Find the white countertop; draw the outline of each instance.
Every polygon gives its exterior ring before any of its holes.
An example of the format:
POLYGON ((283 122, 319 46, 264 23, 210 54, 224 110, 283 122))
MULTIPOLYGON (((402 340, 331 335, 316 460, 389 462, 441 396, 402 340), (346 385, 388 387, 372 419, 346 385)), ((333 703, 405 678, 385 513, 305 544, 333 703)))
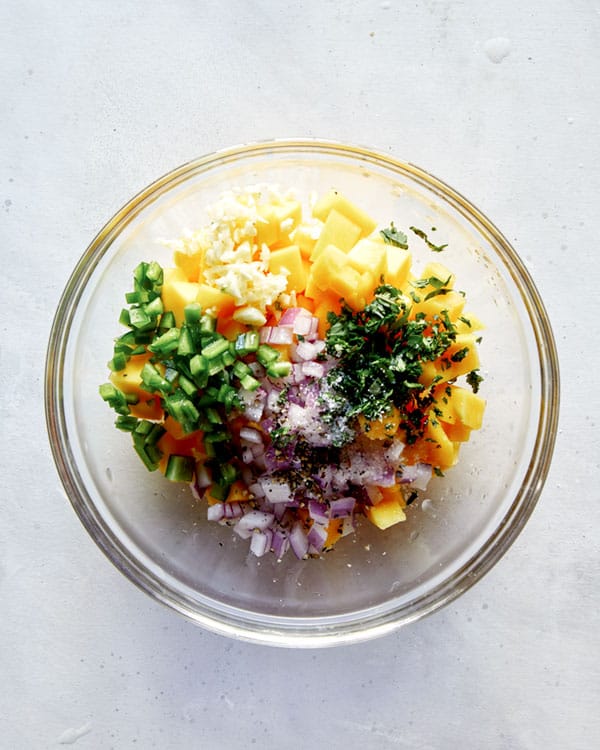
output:
POLYGON ((0 197, 1 246, 0 441, 2 448, 0 550, 0 749, 30 750, 74 743, 82 750, 112 748, 346 748, 588 750, 600 746, 600 461, 598 376, 600 135, 600 5, 589 0, 480 3, 475 0, 395 2, 243 2, 145 1, 63 2, 6 0, 0 9, 1 88, 0 197), (562 367, 562 415, 553 465, 536 511, 513 547, 484 579, 443 611, 385 638, 351 647, 313 651, 290 651, 234 642, 199 629, 143 595, 110 565, 83 529, 61 489, 47 443, 43 410, 43 360, 52 317, 71 269, 97 231, 127 199, 159 175, 198 155, 246 141, 300 135, 364 144, 426 168, 462 192, 491 217, 527 262, 545 302, 554 328, 562 367))

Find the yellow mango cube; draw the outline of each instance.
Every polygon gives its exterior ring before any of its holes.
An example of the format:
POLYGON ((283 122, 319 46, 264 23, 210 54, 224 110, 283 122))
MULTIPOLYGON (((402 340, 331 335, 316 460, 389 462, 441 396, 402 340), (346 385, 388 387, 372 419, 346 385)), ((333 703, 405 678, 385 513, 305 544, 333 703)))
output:
POLYGON ((387 257, 386 246, 382 243, 368 239, 362 238, 348 251, 348 259, 355 268, 361 272, 369 271, 378 282, 385 272, 387 263, 387 257))
POLYGON ((412 257, 409 251, 390 245, 385 245, 386 257, 384 271, 385 282, 401 289, 407 281, 412 261, 412 257))
POLYGON ((445 294, 436 295, 428 299, 424 299, 428 290, 415 290, 421 301, 413 305, 412 312, 413 317, 419 312, 424 312, 428 319, 437 316, 441 316, 442 312, 446 311, 450 320, 453 322, 460 316, 464 307, 465 301, 463 296, 457 292, 451 291, 445 294))
POLYGON ((368 519, 378 528, 383 530, 407 519, 402 504, 398 498, 391 495, 384 497, 375 505, 365 507, 365 513, 368 519))
POLYGON ((482 425, 486 402, 485 400, 466 388, 454 387, 452 389, 451 404, 457 419, 463 425, 471 429, 480 429, 482 425))
POLYGON ((363 414, 359 415, 359 424, 361 430, 368 439, 373 440, 383 440, 394 436, 398 430, 400 421, 400 413, 396 406, 392 406, 392 409, 386 414, 375 420, 367 420, 363 414))
POLYGON ((427 457, 426 462, 443 470, 451 467, 456 463, 458 455, 458 446, 450 440, 439 421, 435 418, 430 416, 424 436, 421 440, 425 444, 427 457))
MULTIPOLYGON (((346 253, 333 244, 329 244, 322 250, 317 258, 313 263, 310 274, 310 281, 315 285, 317 289, 324 290, 332 288, 330 284, 332 274, 336 274, 342 271, 343 267, 349 267, 348 265, 346 253)), ((307 289, 307 296, 313 296, 308 294, 308 286, 307 289)))
MULTIPOLYGON (((184 308, 189 304, 196 302, 199 288, 199 284, 195 282, 176 280, 177 276, 174 272, 173 274, 165 274, 165 280, 161 292, 161 296, 165 311, 170 311, 174 314, 177 325, 181 325, 184 321, 184 308)), ((182 274, 184 273, 181 269, 172 269, 182 274)))
POLYGON ((154 397, 144 389, 141 376, 141 371, 152 355, 148 353, 131 357, 128 361, 124 369, 117 372, 111 372, 109 376, 110 381, 125 394, 131 394, 136 396, 141 400, 147 400, 154 397))
MULTIPOLYGON (((443 282, 445 287, 451 289, 453 288, 455 281, 455 275, 445 266, 438 262, 428 262, 425 266, 421 274, 421 279, 436 278, 443 282)), ((425 291, 430 291, 432 287, 426 287, 425 291)))
POLYGON ((475 336, 470 334, 458 334, 455 340, 444 355, 442 359, 445 363, 449 364, 449 368, 442 370, 446 381, 457 378, 479 368, 480 363, 475 336))
POLYGON ((422 366, 422 373, 418 381, 426 386, 431 385, 436 378, 441 383, 453 380, 474 370, 479 369, 480 363, 474 334, 457 334, 456 339, 446 351, 442 357, 433 362, 425 362, 422 366))
POLYGON ((210 313, 215 313, 217 317, 231 315, 235 307, 235 300, 233 296, 208 285, 204 284, 198 285, 195 301, 201 305, 203 311, 207 311, 210 313))
POLYGON ((320 235, 313 249, 310 257, 313 261, 317 260, 322 251, 330 245, 334 245, 346 254, 351 249, 358 240, 361 234, 361 227, 353 222, 343 214, 334 209, 329 212, 320 235))
POLYGON ((278 274, 285 273, 287 277, 287 290, 292 291, 301 292, 306 288, 307 272, 301 252, 297 245, 289 245, 289 246, 271 251, 269 261, 269 270, 273 273, 278 274))
POLYGON ((317 239, 314 228, 308 225, 300 224, 293 232, 291 235, 292 242, 299 247, 302 255, 304 259, 309 259, 316 243, 317 239))
POLYGON ((173 256, 176 268, 183 272, 183 278, 178 280, 197 282, 202 278, 201 270, 204 263, 204 250, 202 249, 195 252, 187 252, 184 250, 175 250, 173 256))
POLYGON ((468 312, 463 312, 461 316, 455 321, 454 321, 457 333, 468 333, 482 330, 484 326, 480 319, 472 313, 468 312))
POLYGON ((290 235, 301 220, 302 212, 301 204, 297 201, 285 201, 280 204, 261 204, 257 210, 259 217, 256 227, 257 231, 256 239, 257 245, 265 244, 271 247, 279 242, 283 241, 288 244, 290 243, 290 235))
POLYGON ((335 210, 343 215, 360 228, 360 236, 365 237, 372 233, 376 227, 376 222, 365 212, 350 201, 339 192, 333 190, 320 198, 313 208, 313 215, 322 221, 326 222, 331 212, 335 210))
POLYGON ((447 423, 442 420, 440 420, 445 433, 449 440, 455 443, 458 442, 466 442, 470 439, 471 429, 458 422, 451 424, 447 423))
POLYGON ((363 309, 372 295, 374 284, 374 280, 372 275, 366 272, 361 274, 349 265, 338 271, 330 274, 329 289, 330 289, 344 299, 351 308, 357 311, 363 309))

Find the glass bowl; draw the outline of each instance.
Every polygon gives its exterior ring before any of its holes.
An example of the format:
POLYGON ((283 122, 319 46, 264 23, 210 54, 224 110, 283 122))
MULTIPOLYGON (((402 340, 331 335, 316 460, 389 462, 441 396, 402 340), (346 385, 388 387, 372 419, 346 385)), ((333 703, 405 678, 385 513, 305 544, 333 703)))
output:
POLYGON ((113 564, 144 591, 199 624, 222 634, 270 644, 310 647, 353 642, 383 634, 434 611, 464 592, 500 559, 526 523, 540 494, 549 467, 557 429, 559 386, 557 357, 550 325, 536 288, 518 255, 494 225, 460 194, 422 169, 361 148, 314 140, 291 140, 253 144, 221 151, 183 165, 146 188, 111 219, 88 247, 68 282, 57 311, 49 343, 46 372, 46 410, 49 435, 56 465, 70 501, 84 526, 113 564), (442 255, 433 254, 420 240, 411 244, 415 268, 438 259, 455 272, 458 287, 467 292, 468 307, 486 324, 480 351, 484 380, 480 393, 487 401, 484 425, 462 448, 459 463, 442 478, 434 477, 423 501, 410 507, 407 521, 382 532, 366 522, 323 558, 298 561, 290 552, 279 563, 272 554, 256 559, 229 528, 206 522, 206 507, 193 501, 188 486, 171 484, 157 473, 148 473, 131 448, 129 436, 114 429, 114 415, 98 395, 98 385, 106 380, 113 339, 122 332, 117 322, 135 265, 145 259, 170 264, 170 252, 159 240, 175 237, 206 222, 204 211, 224 190, 259 183, 293 187, 301 198, 335 187, 373 216, 382 225, 436 227, 436 241, 449 243, 442 255))

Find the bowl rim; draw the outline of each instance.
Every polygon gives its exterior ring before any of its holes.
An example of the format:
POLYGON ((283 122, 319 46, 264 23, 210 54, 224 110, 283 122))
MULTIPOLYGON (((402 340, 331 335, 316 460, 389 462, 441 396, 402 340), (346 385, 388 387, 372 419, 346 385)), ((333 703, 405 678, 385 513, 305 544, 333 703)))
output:
POLYGON ((59 476, 73 508, 91 537, 116 568, 147 594, 193 621, 217 633, 263 644, 306 647, 348 644, 382 635, 423 617, 453 601, 490 570, 514 542, 535 508, 548 474, 557 434, 560 396, 560 380, 557 350, 546 310, 531 275, 508 240, 486 216, 460 193, 424 169, 365 147, 316 138, 284 138, 247 143, 215 151, 187 162, 161 176, 139 192, 110 218, 90 243, 73 270, 64 288, 52 323, 45 363, 45 416, 50 447, 59 476), (535 338, 540 375, 540 409, 536 437, 524 479, 508 511, 483 548, 478 549, 460 569, 431 590, 409 604, 341 623, 328 623, 326 617, 269 617, 271 624, 267 626, 247 610, 237 609, 232 614, 195 604, 167 588, 124 547, 109 530, 89 495, 73 462, 67 438, 63 394, 64 363, 70 328, 81 297, 93 272, 118 235, 149 203, 190 177, 244 157, 284 153, 299 154, 307 152, 333 155, 380 166, 399 174, 404 174, 442 197, 490 240, 519 291, 535 338))

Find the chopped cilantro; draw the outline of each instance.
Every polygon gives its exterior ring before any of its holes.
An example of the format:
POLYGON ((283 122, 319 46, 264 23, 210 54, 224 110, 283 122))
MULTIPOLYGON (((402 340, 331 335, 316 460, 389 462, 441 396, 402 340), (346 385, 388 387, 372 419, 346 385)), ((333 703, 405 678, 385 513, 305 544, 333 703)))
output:
POLYGON ((448 246, 447 243, 442 245, 437 245, 430 241, 426 233, 422 230, 411 225, 410 230, 419 237, 424 240, 427 245, 432 251, 436 252, 440 252, 444 250, 448 246))
POLYGON ((330 313, 328 317, 330 325, 326 338, 327 353, 340 361, 328 372, 327 379, 331 388, 343 395, 349 406, 350 417, 362 414, 369 420, 377 420, 389 411, 390 403, 398 407, 401 413, 401 426, 405 431, 408 442, 412 442, 424 432, 428 410, 433 398, 429 389, 419 382, 424 363, 434 361, 443 355, 456 337, 454 327, 447 316, 432 320, 423 315, 410 319, 411 308, 407 298, 395 286, 381 285, 375 291, 375 297, 364 309, 356 312, 344 304, 340 315, 330 313))
POLYGON ((396 228, 392 221, 389 228, 380 231, 380 233, 386 243, 393 245, 402 249, 408 249, 407 235, 396 228))
POLYGON ((479 389, 480 384, 484 378, 479 374, 478 370, 474 370, 467 374, 466 380, 472 389, 473 393, 477 393, 479 389))
POLYGON ((451 356, 451 360, 456 363, 461 362, 467 355, 469 351, 469 347, 465 347, 457 351, 451 356))

